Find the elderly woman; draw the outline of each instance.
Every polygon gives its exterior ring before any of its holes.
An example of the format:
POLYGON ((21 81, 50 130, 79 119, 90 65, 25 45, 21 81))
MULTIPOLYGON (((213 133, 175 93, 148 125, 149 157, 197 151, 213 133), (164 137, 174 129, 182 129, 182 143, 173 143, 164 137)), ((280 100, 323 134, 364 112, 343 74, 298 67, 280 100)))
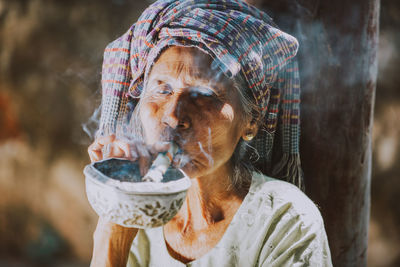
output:
POLYGON ((295 38, 279 30, 266 14, 243 2, 230 0, 220 1, 168 1, 155 2, 147 9, 129 31, 106 48, 103 67, 103 91, 101 123, 97 139, 89 148, 90 160, 95 161, 108 157, 125 157, 139 162, 142 174, 146 172, 156 153, 167 150, 172 141, 179 145, 180 151, 173 159, 174 166, 184 171, 193 180, 184 205, 173 219, 162 227, 142 230, 122 227, 100 218, 94 236, 93 266, 215 266, 331 266, 330 252, 322 218, 317 208, 298 187, 302 188, 301 172, 298 151, 299 127, 299 82, 297 66, 294 57, 297 52, 298 44, 295 38), (108 146, 108 154, 103 156, 104 146, 108 146))

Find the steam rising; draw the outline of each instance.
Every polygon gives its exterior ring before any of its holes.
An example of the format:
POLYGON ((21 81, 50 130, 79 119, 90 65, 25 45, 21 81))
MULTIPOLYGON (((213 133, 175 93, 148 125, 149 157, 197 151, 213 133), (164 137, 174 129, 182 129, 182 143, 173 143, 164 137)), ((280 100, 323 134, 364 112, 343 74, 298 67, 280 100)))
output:
POLYGON ((210 165, 213 165, 213 161, 214 163, 212 156, 205 151, 201 143, 202 142, 198 142, 199 147, 201 152, 205 155, 208 160, 210 165))
POLYGON ((97 108, 96 108, 92 115, 88 120, 87 122, 82 124, 82 128, 84 132, 88 135, 88 137, 92 140, 96 137, 96 133, 98 129, 99 125, 101 110, 101 105, 97 108))
POLYGON ((205 155, 208 160, 210 166, 212 166, 214 163, 214 161, 211 155, 212 153, 212 144, 211 129, 212 128, 208 127, 208 140, 207 138, 208 146, 208 153, 205 151, 201 143, 202 142, 198 142, 199 147, 201 152, 205 155))

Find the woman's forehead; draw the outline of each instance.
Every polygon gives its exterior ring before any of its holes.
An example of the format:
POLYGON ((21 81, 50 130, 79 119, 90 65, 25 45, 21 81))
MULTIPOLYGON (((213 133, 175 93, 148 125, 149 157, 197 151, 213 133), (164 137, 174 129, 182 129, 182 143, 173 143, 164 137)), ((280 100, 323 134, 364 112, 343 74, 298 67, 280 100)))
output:
POLYGON ((183 79, 188 81, 207 82, 222 82, 223 78, 218 68, 218 70, 211 68, 211 66, 213 59, 208 55, 197 48, 189 47, 180 47, 174 46, 165 50, 154 64, 150 73, 149 78, 150 80, 155 79, 160 80, 169 79, 183 79))

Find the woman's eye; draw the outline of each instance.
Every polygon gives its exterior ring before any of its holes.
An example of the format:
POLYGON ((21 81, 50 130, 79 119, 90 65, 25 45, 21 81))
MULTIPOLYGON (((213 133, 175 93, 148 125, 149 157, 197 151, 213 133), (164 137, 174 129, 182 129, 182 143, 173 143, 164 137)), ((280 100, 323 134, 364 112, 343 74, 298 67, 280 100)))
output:
POLYGON ((216 97, 216 95, 214 91, 208 88, 196 87, 198 88, 193 88, 190 92, 191 97, 194 98, 202 96, 203 97, 216 97))
POLYGON ((157 93, 159 94, 166 95, 171 94, 171 91, 170 90, 166 90, 162 89, 164 90, 158 90, 157 93))
POLYGON ((158 86, 160 87, 155 88, 155 90, 154 90, 157 94, 162 95, 170 95, 172 92, 171 88, 168 86, 160 86, 162 87, 158 86))

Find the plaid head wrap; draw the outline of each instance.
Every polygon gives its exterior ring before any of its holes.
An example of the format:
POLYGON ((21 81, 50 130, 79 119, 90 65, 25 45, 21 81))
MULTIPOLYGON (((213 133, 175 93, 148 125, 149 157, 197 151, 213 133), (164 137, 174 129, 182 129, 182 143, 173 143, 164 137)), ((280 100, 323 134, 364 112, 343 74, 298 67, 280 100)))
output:
POLYGON ((298 42, 294 37, 278 29, 267 14, 239 0, 190 0, 184 1, 160 0, 148 7, 142 14, 138 21, 122 36, 107 46, 105 50, 102 74, 102 111, 98 135, 106 135, 118 132, 128 111, 128 97, 140 97, 146 76, 151 66, 163 49, 169 46, 180 46, 197 47, 212 57, 220 70, 229 78, 238 77, 248 85, 242 90, 250 90, 255 102, 262 110, 265 120, 252 144, 257 150, 260 157, 254 165, 267 175, 291 182, 303 189, 299 152, 299 113, 300 89, 297 63, 293 57, 297 54, 298 42))

